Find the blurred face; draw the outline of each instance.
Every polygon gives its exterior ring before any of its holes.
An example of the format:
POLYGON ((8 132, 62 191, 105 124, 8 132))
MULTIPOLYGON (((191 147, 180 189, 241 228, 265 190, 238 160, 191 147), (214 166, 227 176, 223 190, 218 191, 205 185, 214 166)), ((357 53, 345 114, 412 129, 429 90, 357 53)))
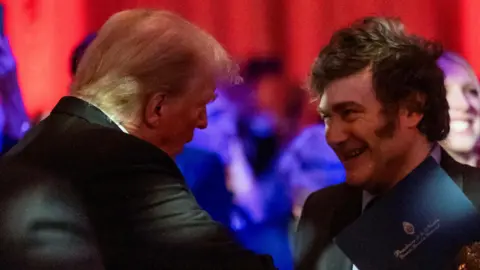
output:
POLYGON ((234 108, 241 117, 246 117, 248 118, 256 114, 259 110, 257 92, 251 85, 247 84, 239 84, 241 85, 236 85, 229 87, 225 89, 225 97, 229 99, 235 107, 234 108))
POLYGON ((285 78, 274 74, 272 75, 264 75, 258 82, 245 84, 232 87, 230 87, 227 91, 228 98, 235 104, 241 117, 250 118, 255 117, 263 113, 277 115, 281 114, 285 103, 285 98, 287 88, 289 85, 285 78))
POLYGON ((272 75, 267 75, 259 81, 257 87, 258 105, 261 109, 266 110, 272 113, 277 115, 282 116, 285 104, 287 103, 286 97, 289 85, 288 81, 283 77, 279 75, 274 74, 272 75))
POLYGON ((447 98, 450 108, 449 112, 450 116, 450 132, 444 144, 447 149, 454 153, 467 154, 472 152, 477 141, 480 136, 480 106, 479 87, 477 79, 473 72, 468 68, 461 64, 452 61, 452 60, 442 58, 438 63, 445 74, 445 84, 447 91, 447 98))
POLYGON ((326 88, 319 105, 319 110, 325 122, 327 142, 332 148, 343 164, 346 170, 346 182, 351 185, 373 190, 384 181, 388 181, 397 166, 391 165, 403 161, 410 142, 411 136, 401 113, 394 120, 387 120, 382 110, 382 106, 376 98, 372 84, 372 73, 367 69, 354 75, 334 81, 326 88))

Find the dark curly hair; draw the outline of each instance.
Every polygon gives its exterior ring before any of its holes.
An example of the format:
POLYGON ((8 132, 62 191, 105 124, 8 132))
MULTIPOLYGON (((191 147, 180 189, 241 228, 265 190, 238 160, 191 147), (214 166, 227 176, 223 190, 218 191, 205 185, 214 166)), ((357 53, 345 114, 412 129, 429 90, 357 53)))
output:
POLYGON ((377 17, 368 17, 354 23, 349 27, 335 32, 327 46, 323 48, 312 66, 310 77, 310 88, 321 97, 326 86, 334 81, 351 75, 370 67, 376 97, 382 105, 386 116, 392 119, 397 116, 400 107, 405 107, 411 112, 423 113, 423 117, 417 128, 432 142, 443 140, 448 135, 450 123, 443 71, 437 66, 436 62, 443 52, 441 45, 413 35, 406 34, 403 25, 398 19, 377 17))

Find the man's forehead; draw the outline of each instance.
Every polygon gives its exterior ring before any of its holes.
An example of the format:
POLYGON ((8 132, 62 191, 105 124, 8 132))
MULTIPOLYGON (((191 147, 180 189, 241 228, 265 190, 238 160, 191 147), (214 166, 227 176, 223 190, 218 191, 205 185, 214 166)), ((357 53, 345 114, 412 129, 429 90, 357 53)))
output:
POLYGON ((320 98, 319 109, 324 110, 331 109, 335 104, 350 103, 364 104, 375 100, 375 94, 373 90, 371 71, 363 71, 347 77, 334 81, 327 86, 323 94, 320 98))

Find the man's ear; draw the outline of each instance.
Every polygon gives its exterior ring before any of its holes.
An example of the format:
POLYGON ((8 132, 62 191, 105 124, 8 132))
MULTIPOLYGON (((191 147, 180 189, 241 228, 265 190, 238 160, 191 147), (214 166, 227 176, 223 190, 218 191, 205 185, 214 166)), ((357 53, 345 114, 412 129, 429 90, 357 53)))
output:
POLYGON ((148 99, 145 108, 144 115, 145 121, 148 126, 154 127, 160 124, 160 118, 162 117, 163 109, 163 104, 164 106, 166 96, 162 93, 155 93, 148 99))
POLYGON ((423 112, 425 105, 425 99, 426 101, 425 95, 417 92, 415 92, 408 97, 402 104, 400 110, 400 115, 403 119, 405 125, 410 128, 416 128, 424 116, 423 112))
POLYGON ((404 124, 406 126, 409 128, 417 128, 420 122, 423 118, 423 113, 407 111, 403 112, 405 113, 400 113, 401 120, 404 124))

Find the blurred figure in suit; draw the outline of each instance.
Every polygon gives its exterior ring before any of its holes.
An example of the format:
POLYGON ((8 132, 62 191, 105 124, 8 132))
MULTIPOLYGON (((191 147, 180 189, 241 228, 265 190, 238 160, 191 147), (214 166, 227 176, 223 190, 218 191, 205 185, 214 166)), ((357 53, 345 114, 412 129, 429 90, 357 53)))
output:
POLYGON ((71 95, 61 99, 47 118, 30 130, 24 138, 3 157, 0 169, 1 189, 0 263, 13 269, 162 269, 203 268, 274 269, 270 256, 258 256, 238 245, 226 229, 216 222, 198 205, 173 159, 192 138, 194 129, 207 127, 206 105, 214 99, 216 83, 229 83, 237 78, 235 65, 225 51, 212 36, 175 14, 165 11, 139 9, 123 11, 113 15, 103 26, 82 57, 71 88, 71 95))
POLYGON ((438 64, 445 74, 445 84, 447 91, 447 99, 449 104, 450 124, 450 132, 445 141, 441 142, 443 147, 456 161, 472 166, 479 166, 478 152, 474 149, 480 137, 480 85, 478 79, 469 63, 463 57, 451 52, 445 52, 438 61, 438 64))

